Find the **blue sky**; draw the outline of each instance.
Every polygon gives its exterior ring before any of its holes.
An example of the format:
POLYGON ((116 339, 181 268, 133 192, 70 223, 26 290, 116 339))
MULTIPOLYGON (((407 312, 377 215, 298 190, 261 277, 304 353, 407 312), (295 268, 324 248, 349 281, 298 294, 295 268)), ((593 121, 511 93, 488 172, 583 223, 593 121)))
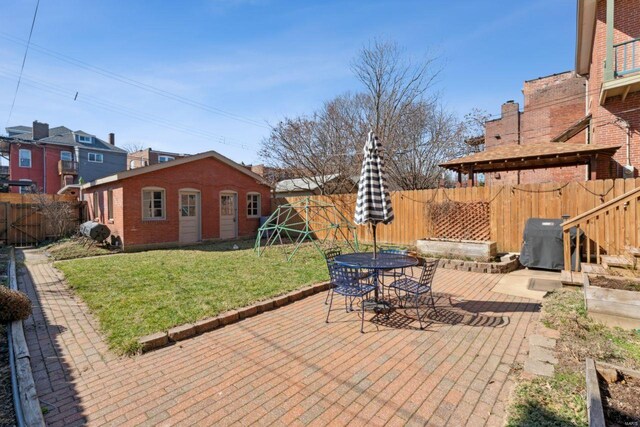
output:
MULTIPOLYGON (((498 0, 489 2, 473 0, 371 1, 291 1, 259 0, 123 1, 41 0, 30 49, 10 125, 29 124, 34 120, 80 129, 106 139, 108 132, 116 132, 116 144, 138 143, 161 150, 192 153, 213 149, 238 161, 259 162, 260 141, 270 133, 267 124, 275 124, 284 117, 310 113, 339 93, 362 90, 349 67, 361 47, 376 37, 396 41, 413 60, 434 55, 441 70, 435 87, 447 107, 462 116, 475 106, 498 115, 501 103, 510 99, 521 100, 522 81, 574 68, 575 0, 498 0), (112 73, 153 87, 156 93, 115 80, 112 73), (157 94, 157 89, 181 96, 180 100, 157 94), (101 75, 84 64, 101 68, 101 75)), ((23 54, 36 0, 13 0, 0 3, 0 124, 3 129, 7 121, 23 54)))

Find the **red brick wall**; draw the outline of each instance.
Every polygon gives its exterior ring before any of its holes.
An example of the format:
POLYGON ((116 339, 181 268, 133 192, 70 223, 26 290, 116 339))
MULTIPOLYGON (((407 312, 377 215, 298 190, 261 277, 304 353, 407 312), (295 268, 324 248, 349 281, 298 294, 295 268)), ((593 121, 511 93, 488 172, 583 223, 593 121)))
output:
MULTIPOLYGON (((614 145, 621 145, 610 165, 599 164, 598 173, 612 178, 622 176, 622 167, 627 164, 627 156, 626 147, 627 131, 623 123, 615 122, 618 117, 628 122, 631 128, 630 149, 630 161, 634 168, 634 176, 638 177, 638 169, 640 165, 640 93, 636 92, 628 95, 624 103, 620 96, 607 99, 604 106, 599 105, 600 88, 603 81, 603 64, 606 57, 606 0, 599 0, 597 5, 596 28, 589 77, 589 94, 588 107, 593 117, 592 141, 596 144, 609 146, 614 145)), ((636 0, 615 0, 614 43, 640 37, 640 6, 636 0)))
MULTIPOLYGON (((12 143, 10 149, 10 179, 15 180, 28 179, 34 182, 38 190, 44 190, 45 193, 54 194, 62 188, 62 179, 58 172, 58 163, 61 151, 74 151, 72 148, 49 145, 41 145, 12 143), (27 149, 31 151, 31 168, 25 168, 19 167, 19 149, 27 149), (45 182, 45 176, 44 159, 46 151, 46 188, 44 188, 45 182)), ((20 188, 11 186, 11 192, 18 193, 20 188)))
MULTIPOLYGON (((505 103, 502 108, 502 118, 487 123, 485 127, 486 148, 499 145, 547 143, 585 116, 585 79, 574 75, 571 71, 524 82, 524 109, 519 115, 513 111, 518 108, 518 103, 505 103), (502 137, 498 141, 494 136, 498 134, 502 137), (518 120, 513 119, 517 116, 518 120)), ((586 166, 574 166, 570 167, 505 172, 486 174, 485 179, 486 184, 504 184, 558 182, 585 180, 586 174, 586 166)), ((581 132, 565 143, 586 143, 585 132, 581 132)))
MULTIPOLYGON (((261 215, 269 215, 271 211, 271 191, 269 187, 225 164, 211 158, 207 158, 124 179, 112 185, 106 184, 85 190, 90 212, 93 208, 92 200, 94 191, 98 193, 102 212, 106 211, 107 189, 118 188, 114 193, 115 214, 113 224, 107 223, 113 234, 118 234, 127 250, 137 246, 150 245, 173 244, 179 242, 179 189, 188 189, 200 190, 201 206, 201 232, 203 240, 219 238, 220 193, 224 191, 236 192, 238 207, 238 236, 250 236, 255 234, 259 225, 259 218, 247 218, 247 193, 252 192, 261 193, 261 215), (159 187, 165 189, 165 220, 142 220, 142 190, 146 187, 159 187)), ((105 222, 104 214, 100 213, 99 217, 101 222, 105 222)))

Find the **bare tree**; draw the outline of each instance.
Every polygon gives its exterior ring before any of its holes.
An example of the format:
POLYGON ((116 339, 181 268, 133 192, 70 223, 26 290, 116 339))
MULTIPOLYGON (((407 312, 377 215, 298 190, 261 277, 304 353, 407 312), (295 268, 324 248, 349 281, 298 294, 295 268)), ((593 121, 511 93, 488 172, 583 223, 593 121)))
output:
POLYGON ((415 63, 406 59, 403 51, 394 43, 376 40, 362 50, 352 65, 352 69, 365 88, 364 92, 343 94, 324 104, 322 108, 309 117, 288 118, 273 127, 269 138, 264 140, 260 154, 266 162, 278 167, 293 170, 319 186, 325 194, 345 187, 348 181, 359 174, 363 146, 368 132, 373 130, 381 140, 387 165, 388 178, 391 189, 418 189, 435 186, 441 173, 438 164, 464 152, 465 125, 456 116, 443 108, 438 98, 430 89, 437 74, 434 58, 415 63), (336 186, 327 185, 339 178, 336 186))
POLYGON ((470 112, 465 115, 464 123, 465 129, 465 142, 469 148, 468 149, 470 153, 476 153, 484 150, 485 138, 485 124, 491 116, 487 111, 477 108, 473 108, 470 112))
POLYGON ((37 210, 44 216, 47 232, 47 234, 57 238, 68 236, 74 231, 77 226, 77 216, 74 215, 73 208, 73 203, 68 201, 60 201, 54 196, 40 192, 32 194, 37 210))
POLYGON ((143 143, 137 142, 130 142, 122 145, 122 148, 125 150, 129 153, 133 153, 144 150, 146 148, 143 143))

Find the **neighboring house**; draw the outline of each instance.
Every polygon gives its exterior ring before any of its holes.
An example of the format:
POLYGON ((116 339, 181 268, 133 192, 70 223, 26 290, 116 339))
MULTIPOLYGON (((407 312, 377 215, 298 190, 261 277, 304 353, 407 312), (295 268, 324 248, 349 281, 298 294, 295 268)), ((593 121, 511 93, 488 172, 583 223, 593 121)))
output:
POLYGON ((150 148, 130 153, 127 156, 127 169, 133 169, 165 162, 189 156, 187 154, 183 154, 160 151, 154 150, 150 148))
POLYGON ((120 242, 125 250, 135 250, 184 244, 216 239, 230 239, 242 236, 252 236, 257 232, 260 217, 270 215, 271 203, 270 198, 271 188, 262 177, 214 151, 210 151, 167 162, 122 172, 82 185, 83 197, 88 202, 89 216, 109 226, 115 241, 120 242))
POLYGON ((9 137, 3 137, 3 141, 9 144, 9 177, 10 181, 29 182, 31 186, 11 187, 11 192, 42 191, 49 194, 55 194, 66 185, 90 181, 126 169, 126 151, 115 146, 115 134, 109 134, 109 142, 103 141, 95 136, 82 131, 74 131, 63 126, 49 128, 48 124, 34 121, 32 127, 18 126, 5 128, 9 137))
POLYGON ((275 197, 285 197, 308 196, 323 194, 329 194, 348 193, 353 192, 357 189, 358 177, 345 179, 338 174, 330 174, 330 175, 311 177, 307 177, 288 179, 277 182, 275 189, 275 197))
POLYGON ((478 173, 483 173, 487 184, 503 183, 512 184, 544 182, 560 182, 637 176, 640 165, 640 20, 637 0, 579 0, 577 4, 576 70, 525 82, 523 91, 525 104, 522 112, 517 103, 510 101, 503 105, 501 118, 485 123, 485 151, 441 164, 441 166, 457 172, 460 182, 463 174, 468 174, 473 184, 478 173))

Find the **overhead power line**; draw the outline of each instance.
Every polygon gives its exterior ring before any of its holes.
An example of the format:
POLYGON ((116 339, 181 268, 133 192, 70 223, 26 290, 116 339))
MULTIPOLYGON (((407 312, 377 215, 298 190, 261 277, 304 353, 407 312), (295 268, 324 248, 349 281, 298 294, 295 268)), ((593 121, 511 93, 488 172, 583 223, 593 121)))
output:
MULTIPOLYGON (((33 43, 31 43, 31 49, 67 63, 117 81, 175 101, 238 121, 247 124, 267 129, 271 128, 267 124, 251 118, 227 111, 189 98, 139 81, 91 64, 33 43)), ((19 44, 24 44, 29 42, 0 31, 0 38, 19 44)))
POLYGON ((23 71, 25 66, 26 60, 28 54, 32 36, 36 20, 40 0, 37 0, 36 6, 33 17, 29 34, 28 40, 27 40, 24 54, 17 83, 9 113, 7 120, 7 127, 10 121, 17 97, 21 81, 23 71))
MULTIPOLYGON (((232 138, 184 125, 179 124, 174 121, 147 113, 134 110, 122 105, 85 95, 86 96, 80 96, 74 101, 86 104, 111 112, 141 121, 152 123, 170 129, 201 138, 214 143, 240 148, 249 151, 253 151, 252 147, 232 138)), ((31 87, 68 99, 73 99, 76 92, 72 90, 62 88, 34 78, 24 75, 22 84, 31 87)), ((16 73, 0 66, 0 77, 12 78, 16 73)))

